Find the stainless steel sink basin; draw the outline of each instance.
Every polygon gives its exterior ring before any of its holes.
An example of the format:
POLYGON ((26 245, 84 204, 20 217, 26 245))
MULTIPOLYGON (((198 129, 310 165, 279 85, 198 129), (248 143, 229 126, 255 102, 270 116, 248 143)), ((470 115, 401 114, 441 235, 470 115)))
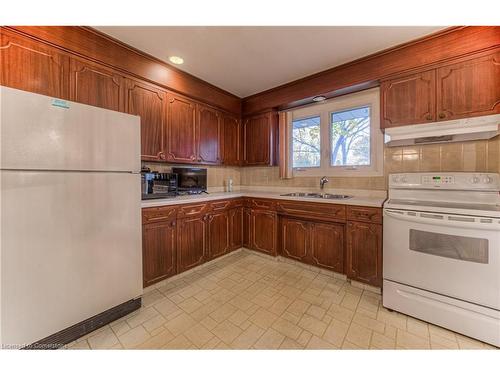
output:
POLYGON ((347 199, 352 198, 352 196, 346 195, 335 194, 321 193, 311 193, 295 192, 293 193, 281 194, 281 196, 298 197, 310 198, 331 199, 337 199, 335 200, 343 199, 347 199))

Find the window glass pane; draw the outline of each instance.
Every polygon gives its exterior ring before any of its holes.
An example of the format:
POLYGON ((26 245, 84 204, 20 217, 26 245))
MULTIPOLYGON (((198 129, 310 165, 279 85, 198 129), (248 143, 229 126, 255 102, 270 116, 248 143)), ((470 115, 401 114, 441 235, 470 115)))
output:
POLYGON ((357 166, 370 165, 370 107, 362 107, 331 113, 331 157, 330 162, 332 166, 357 166))
POLYGON ((310 118, 294 120, 292 124, 293 152, 293 168, 310 167, 320 167, 320 116, 316 116, 310 118))

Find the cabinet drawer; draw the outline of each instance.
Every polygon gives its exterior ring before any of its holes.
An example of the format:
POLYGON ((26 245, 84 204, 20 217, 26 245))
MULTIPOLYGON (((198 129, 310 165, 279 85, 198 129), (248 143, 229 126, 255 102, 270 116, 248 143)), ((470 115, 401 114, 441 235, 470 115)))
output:
POLYGON ((178 212, 178 216, 179 218, 196 216, 198 215, 202 215, 206 213, 210 210, 210 204, 208 203, 199 203, 201 204, 196 204, 184 205, 180 206, 178 212))
POLYGON ((177 212, 177 206, 163 206, 159 207, 143 208, 142 211, 142 222, 143 224, 159 222, 166 221, 175 220, 177 212))
POLYGON ((229 200, 220 200, 222 201, 217 201, 211 202, 211 210, 214 211, 220 211, 228 209, 231 207, 231 203, 233 203, 229 200))
POLYGON ((285 201, 279 201, 276 206, 279 214, 307 218, 335 221, 345 221, 346 215, 346 210, 344 205, 331 204, 327 203, 324 204, 320 203, 307 202, 285 201))
POLYGON ((361 221, 377 223, 382 223, 382 211, 380 208, 372 207, 348 206, 347 211, 347 216, 348 220, 361 221))
POLYGON ((247 206, 254 209, 273 210, 275 210, 276 206, 275 202, 271 200, 264 199, 248 198, 247 201, 247 206))

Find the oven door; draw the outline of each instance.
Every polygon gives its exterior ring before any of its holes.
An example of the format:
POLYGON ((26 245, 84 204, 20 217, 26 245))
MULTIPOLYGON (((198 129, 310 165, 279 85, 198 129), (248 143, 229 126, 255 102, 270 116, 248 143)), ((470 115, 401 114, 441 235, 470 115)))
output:
POLYGON ((384 279, 404 284, 500 310, 500 219, 494 218, 400 210, 385 208, 384 213, 384 233, 383 268, 384 279))

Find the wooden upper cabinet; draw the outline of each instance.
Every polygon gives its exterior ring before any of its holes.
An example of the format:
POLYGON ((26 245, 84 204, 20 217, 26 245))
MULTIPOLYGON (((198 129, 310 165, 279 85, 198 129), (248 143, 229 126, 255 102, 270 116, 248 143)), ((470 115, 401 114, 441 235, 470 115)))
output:
POLYGON ((438 120, 447 120, 468 117, 495 114, 500 112, 500 51, 496 53, 446 66, 442 67, 437 70, 437 114, 438 120))
POLYGON ((196 106, 194 102, 185 97, 170 93, 168 95, 168 103, 167 126, 166 138, 167 160, 172 162, 187 163, 192 163, 197 161, 196 132, 196 106))
POLYGON ((69 57, 58 50, 41 43, 2 30, 0 34, 0 85, 6 86, 22 90, 58 98, 69 99, 69 57))
POLYGON ((125 112, 125 95, 126 93, 125 80, 122 76, 110 70, 95 64, 82 61, 72 58, 70 66, 70 100, 111 110, 125 112))
POLYGON ((434 69, 416 74, 386 81, 381 83, 381 127, 384 128, 435 121, 435 106, 436 100, 435 96, 436 92, 435 87, 436 82, 434 69))
POLYGON ((269 112, 257 115, 244 119, 243 124, 243 135, 244 157, 243 164, 251 166, 254 165, 275 165, 277 161, 278 139, 277 141, 278 131, 278 118, 276 112, 269 112))
POLYGON ((224 165, 232 165, 237 166, 241 165, 241 127, 239 118, 226 114, 222 114, 222 135, 223 133, 222 142, 222 160, 224 165))
POLYGON ((157 87, 133 80, 128 80, 126 96, 126 112, 131 114, 140 116, 141 120, 141 159, 144 160, 156 161, 165 160, 164 145, 164 133, 166 114, 166 93, 157 87))
POLYGON ((353 222, 349 221, 347 225, 347 265, 346 270, 347 276, 351 279, 377 286, 381 286, 382 278, 382 225, 362 222, 353 222))
POLYGON ((198 148, 197 153, 197 162, 204 164, 219 164, 221 160, 220 152, 221 134, 221 117, 219 111, 207 106, 197 104, 196 107, 197 132, 196 139, 198 148))

